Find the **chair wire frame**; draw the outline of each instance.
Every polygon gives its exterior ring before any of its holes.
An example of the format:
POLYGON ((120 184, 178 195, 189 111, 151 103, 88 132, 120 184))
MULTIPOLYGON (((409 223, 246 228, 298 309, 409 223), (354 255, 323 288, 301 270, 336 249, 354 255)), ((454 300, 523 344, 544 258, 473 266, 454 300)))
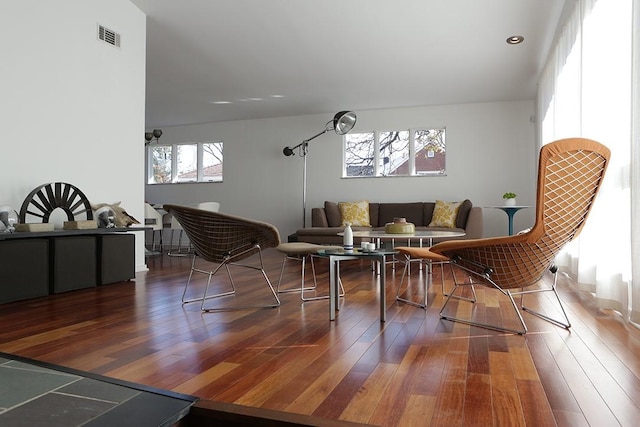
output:
POLYGON ((542 147, 540 153, 536 207, 536 221, 530 231, 518 235, 462 241, 447 241, 433 246, 431 250, 450 259, 452 266, 463 270, 478 281, 470 283, 454 284, 454 288, 446 299, 440 312, 440 318, 510 333, 525 334, 528 329, 513 297, 520 295, 520 309, 568 330, 571 325, 556 288, 558 270, 552 261, 564 245, 575 238, 583 228, 604 176, 611 152, 601 143, 581 138, 558 140, 542 147), (448 314, 447 309, 453 294, 463 286, 479 283, 497 290, 508 297, 520 325, 517 329, 473 321, 448 314), (533 310, 524 305, 524 295, 541 292, 553 292, 563 318, 559 320, 533 310), (547 269, 553 274, 553 282, 551 286, 544 285, 541 280, 547 269), (529 290, 524 289, 537 284, 537 289, 529 290))
POLYGON ((182 296, 182 303, 201 302, 201 311, 206 312, 236 310, 240 309, 276 307, 280 305, 280 301, 265 271, 263 262, 262 251, 267 248, 276 247, 280 244, 279 232, 273 225, 266 223, 221 213, 184 206, 172 205, 164 205, 164 209, 176 218, 187 235, 194 249, 191 269, 182 296), (236 287, 229 266, 233 265, 260 271, 267 285, 270 296, 275 301, 269 304, 252 306, 206 307, 206 301, 218 298, 236 295, 236 287), (206 287, 201 297, 186 299, 187 291, 194 273, 200 273, 208 275, 206 287), (223 266, 227 272, 230 284, 230 290, 210 295, 209 291, 212 278, 223 266), (197 266, 195 261, 199 258, 207 262, 219 264, 212 270, 205 270, 197 266), (258 253, 257 265, 238 262, 250 257, 258 253))
MULTIPOLYGON (((421 308, 426 309, 427 305, 428 284, 429 284, 433 266, 440 265, 441 285, 441 292, 444 297, 448 297, 450 294, 445 287, 445 282, 444 265, 452 265, 449 260, 443 260, 438 256, 431 256, 428 250, 423 250, 426 248, 400 247, 395 248, 405 256, 403 273, 401 279, 400 285, 396 288, 396 300, 421 308), (408 276, 411 274, 410 263, 416 259, 426 264, 426 270, 428 277, 424 282, 424 290, 422 301, 416 302, 404 294, 403 289, 403 284, 406 276, 407 278, 407 287, 409 281, 408 276)), ((474 303, 477 299, 474 286, 471 286, 472 297, 454 296, 454 298, 460 299, 474 303)), ((455 274, 455 270, 451 267, 452 278, 454 285, 454 290, 457 284, 457 280, 455 274)), ((469 284, 473 285, 471 277, 469 284)))
MULTIPOLYGON (((317 281, 314 262, 313 260, 314 256, 311 252, 308 254, 286 255, 283 260, 282 266, 278 283, 276 287, 277 293, 281 293, 300 292, 300 297, 303 302, 321 300, 329 298, 329 295, 325 295, 310 297, 305 297, 305 291, 313 291, 317 289, 317 281), (286 265, 288 261, 295 261, 301 263, 301 283, 300 287, 285 289, 280 289, 286 265), (313 278, 313 286, 305 286, 305 276, 306 260, 308 259, 311 266, 313 278)), ((339 285, 340 287, 338 296, 343 298, 345 294, 341 279, 339 281, 339 285)))

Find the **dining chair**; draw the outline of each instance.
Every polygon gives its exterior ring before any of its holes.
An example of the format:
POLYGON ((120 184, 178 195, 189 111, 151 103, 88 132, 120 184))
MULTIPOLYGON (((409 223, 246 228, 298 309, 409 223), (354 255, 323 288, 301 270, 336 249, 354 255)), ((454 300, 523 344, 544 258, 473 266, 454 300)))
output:
POLYGON ((160 252, 162 252, 163 246, 163 215, 159 212, 151 205, 149 203, 145 203, 145 226, 151 228, 151 250, 154 251, 155 249, 155 242, 156 232, 159 232, 160 252))

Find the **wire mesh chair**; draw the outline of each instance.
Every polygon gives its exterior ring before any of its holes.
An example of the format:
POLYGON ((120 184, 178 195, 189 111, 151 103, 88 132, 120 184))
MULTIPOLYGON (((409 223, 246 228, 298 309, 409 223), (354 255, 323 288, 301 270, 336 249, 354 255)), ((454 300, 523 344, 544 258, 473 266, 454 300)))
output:
POLYGON ((271 247, 277 247, 280 243, 279 231, 271 224, 239 217, 185 206, 171 205, 164 205, 164 209, 177 219, 193 245, 194 251, 191 270, 182 295, 182 302, 187 303, 200 301, 203 312, 252 308, 276 307, 280 305, 280 301, 264 269, 262 250, 271 247), (248 307, 239 307, 209 308, 205 307, 205 302, 211 299, 236 295, 236 288, 229 268, 230 264, 260 271, 275 302, 271 304, 248 307), (191 282, 194 272, 208 274, 208 281, 202 297, 187 299, 187 290, 191 282), (230 281, 231 290, 225 292, 209 295, 209 290, 212 278, 223 266, 226 270, 230 281), (213 271, 204 270, 196 266, 196 261, 199 257, 205 261, 218 264, 213 271), (238 264, 237 262, 255 255, 259 255, 258 265, 238 264))
POLYGON ((530 231, 515 236, 441 242, 431 247, 431 252, 448 257, 452 265, 467 272, 473 281, 460 284, 455 283, 440 312, 441 318, 506 332, 526 334, 527 327, 513 297, 520 294, 520 306, 523 310, 561 327, 568 329, 571 325, 556 289, 557 269, 553 262, 560 249, 579 234, 585 223, 604 176, 610 155, 609 149, 596 141, 580 138, 558 140, 542 147, 540 153, 538 175, 535 224, 530 231), (508 297, 516 313, 521 329, 512 329, 486 323, 481 323, 447 314, 448 305, 457 289, 473 284, 480 284, 496 289, 508 297), (524 306, 524 295, 539 292, 552 292, 557 300, 563 319, 558 320, 524 306), (548 268, 553 274, 553 284, 549 287, 538 283, 548 268), (537 284, 541 285, 532 291, 524 289, 537 284), (521 288, 520 292, 511 292, 514 288, 521 288))
MULTIPOLYGON (((182 237, 183 229, 181 225, 177 219, 170 215, 171 217, 170 223, 171 233, 171 237, 170 250, 168 253, 169 256, 183 257, 191 255, 191 244, 188 245, 187 251, 183 252, 182 249, 182 237), (179 232, 178 239, 178 247, 177 252, 173 252, 172 247, 173 246, 174 234, 175 230, 179 232)), ((220 208, 220 202, 202 202, 192 206, 198 209, 211 211, 218 212, 220 208)))

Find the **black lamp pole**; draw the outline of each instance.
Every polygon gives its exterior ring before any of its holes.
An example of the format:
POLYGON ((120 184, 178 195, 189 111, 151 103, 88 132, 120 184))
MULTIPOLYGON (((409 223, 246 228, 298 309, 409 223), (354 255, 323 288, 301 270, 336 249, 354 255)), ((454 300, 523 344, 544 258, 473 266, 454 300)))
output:
POLYGON ((303 157, 303 187, 302 191, 303 207, 303 228, 306 228, 306 202, 307 164, 306 157, 308 153, 308 143, 319 136, 324 134, 330 130, 334 130, 339 135, 343 135, 347 133, 355 126, 356 120, 356 114, 350 111, 343 111, 336 113, 333 119, 328 122, 323 130, 308 139, 293 147, 285 147, 282 153, 286 156, 291 156, 295 154, 295 150, 299 148, 299 156, 303 157))

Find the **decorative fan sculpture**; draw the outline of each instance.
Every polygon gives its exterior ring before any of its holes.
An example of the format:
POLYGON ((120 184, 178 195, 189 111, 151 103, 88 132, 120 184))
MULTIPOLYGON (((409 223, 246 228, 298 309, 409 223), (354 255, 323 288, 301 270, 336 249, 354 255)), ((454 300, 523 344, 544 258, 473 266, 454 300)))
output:
POLYGON ((84 214, 87 220, 93 220, 93 212, 90 204, 83 192, 73 185, 62 182, 55 182, 41 185, 33 190, 25 199, 20 210, 19 223, 39 222, 48 223, 51 213, 58 208, 62 209, 66 214, 69 221, 75 221, 77 216, 84 214))

